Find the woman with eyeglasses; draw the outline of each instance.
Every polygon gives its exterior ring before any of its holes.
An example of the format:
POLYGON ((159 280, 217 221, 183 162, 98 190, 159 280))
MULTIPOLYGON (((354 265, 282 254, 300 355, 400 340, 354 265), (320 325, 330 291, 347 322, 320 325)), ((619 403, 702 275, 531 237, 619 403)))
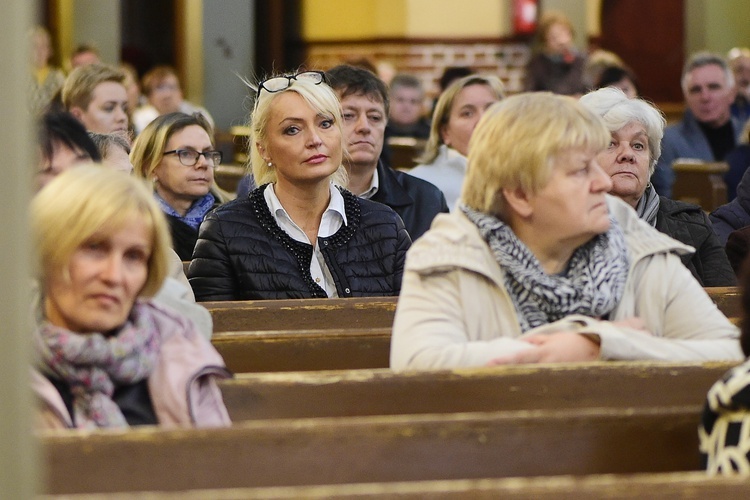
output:
POLYGON ((151 181, 154 187, 155 197, 167 217, 170 227, 174 249, 182 261, 190 261, 198 235, 198 229, 206 214, 226 200, 226 195, 214 186, 214 169, 221 163, 222 153, 215 150, 212 138, 213 132, 210 123, 200 114, 169 113, 158 117, 149 124, 137 138, 133 146, 130 157, 136 175, 151 181))
POLYGON ((346 172, 342 164, 344 149, 341 107, 336 95, 324 80, 323 72, 311 72, 268 79, 258 84, 255 108, 250 119, 250 160, 257 187, 247 196, 226 204, 209 214, 201 227, 188 275, 198 301, 379 296, 399 294, 405 254, 411 243, 402 221, 389 207, 357 197, 342 187, 346 185, 346 172))

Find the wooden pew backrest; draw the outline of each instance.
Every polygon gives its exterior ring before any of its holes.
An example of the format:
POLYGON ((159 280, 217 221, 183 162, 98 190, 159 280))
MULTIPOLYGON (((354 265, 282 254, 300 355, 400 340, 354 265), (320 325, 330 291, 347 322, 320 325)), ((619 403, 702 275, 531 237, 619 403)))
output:
POLYGON ((214 322, 214 332, 220 332, 275 330, 296 330, 300 329, 311 330, 335 328, 359 329, 392 327, 398 297, 372 297, 374 298, 338 299, 307 299, 207 302, 200 303, 211 312, 214 322))
POLYGON ((395 373, 385 369, 329 372, 241 374, 234 379, 222 382, 224 399, 233 421, 261 419, 440 413, 500 411, 573 409, 588 407, 636 407, 645 408, 661 406, 702 405, 710 386, 737 363, 690 363, 605 362, 593 364, 541 365, 524 367, 514 366, 486 369, 435 372, 395 373))
MULTIPOLYGON (((565 498, 584 500, 655 498, 673 500, 688 498, 714 498, 743 500, 747 498, 748 486, 747 478, 742 476, 710 477, 703 471, 669 473, 572 476, 488 479, 469 479, 330 485, 224 489, 171 492, 138 492, 136 497, 152 500, 236 500, 254 498, 281 500, 316 499, 349 499, 358 498, 379 499, 420 500, 426 498, 443 500, 460 499, 554 500, 565 498)), ((123 500, 122 494, 96 495, 99 500, 113 499, 123 500)), ((65 496, 69 500, 92 500, 90 496, 80 495, 65 496)), ((51 496, 43 496, 38 500, 53 500, 51 496)))
POLYGON ((385 368, 389 366, 391 327, 353 330, 348 329, 241 332, 231 332, 214 334, 212 342, 230 370, 235 373, 300 371, 354 369, 385 368))
POLYGON ((697 427, 701 406, 644 409, 594 409, 399 416, 285 420, 245 422, 226 429, 186 430, 139 429, 119 432, 112 431, 49 433, 41 437, 41 446, 46 462, 46 494, 130 491, 181 491, 192 489, 306 485, 429 480, 680 471, 698 470, 697 427))

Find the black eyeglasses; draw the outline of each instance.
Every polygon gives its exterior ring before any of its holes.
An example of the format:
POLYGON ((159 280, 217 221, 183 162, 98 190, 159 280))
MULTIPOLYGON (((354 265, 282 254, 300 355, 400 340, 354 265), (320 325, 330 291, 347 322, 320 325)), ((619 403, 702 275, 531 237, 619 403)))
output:
POLYGON ((218 151, 212 151, 200 152, 192 150, 178 149, 164 152, 163 155, 174 154, 178 156, 179 160, 182 165, 191 167, 196 165, 200 156, 203 155, 208 163, 215 167, 221 164, 223 156, 222 152, 218 151))
POLYGON ((319 71, 307 71, 289 76, 278 76, 262 81, 258 86, 258 96, 261 89, 271 93, 279 92, 289 87, 293 80, 305 80, 317 85, 326 81, 325 74, 319 71))

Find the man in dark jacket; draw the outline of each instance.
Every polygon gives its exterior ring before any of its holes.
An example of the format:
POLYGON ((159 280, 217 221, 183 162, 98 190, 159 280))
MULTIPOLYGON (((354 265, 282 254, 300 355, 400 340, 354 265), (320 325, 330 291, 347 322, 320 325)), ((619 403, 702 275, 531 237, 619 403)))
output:
POLYGON ((427 231, 434 217, 441 212, 448 213, 448 207, 445 198, 440 190, 430 183, 384 166, 379 160, 383 146, 389 106, 387 86, 377 76, 367 70, 341 64, 326 73, 328 81, 338 95, 342 104, 344 121, 343 126, 346 137, 348 153, 343 160, 349 175, 348 189, 361 197, 387 205, 399 214, 413 241, 427 231))
POLYGON ((750 225, 750 168, 743 175, 737 187, 736 196, 733 200, 726 204, 719 207, 710 214, 710 219, 713 225, 713 229, 719 238, 722 244, 726 244, 730 234, 734 231, 750 225))

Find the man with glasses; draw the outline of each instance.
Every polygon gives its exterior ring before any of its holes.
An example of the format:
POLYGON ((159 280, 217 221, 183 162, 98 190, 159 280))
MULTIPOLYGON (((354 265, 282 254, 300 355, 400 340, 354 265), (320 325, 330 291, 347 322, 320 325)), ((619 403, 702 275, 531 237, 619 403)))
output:
POLYGON ((338 95, 343 109, 343 126, 348 152, 343 161, 349 175, 348 189, 358 196, 385 204, 399 214, 413 241, 428 230, 433 219, 439 212, 448 213, 448 207, 445 198, 440 190, 430 183, 387 167, 380 161, 389 109, 388 88, 378 77, 369 71, 347 65, 340 65, 326 72, 328 82, 338 95))

